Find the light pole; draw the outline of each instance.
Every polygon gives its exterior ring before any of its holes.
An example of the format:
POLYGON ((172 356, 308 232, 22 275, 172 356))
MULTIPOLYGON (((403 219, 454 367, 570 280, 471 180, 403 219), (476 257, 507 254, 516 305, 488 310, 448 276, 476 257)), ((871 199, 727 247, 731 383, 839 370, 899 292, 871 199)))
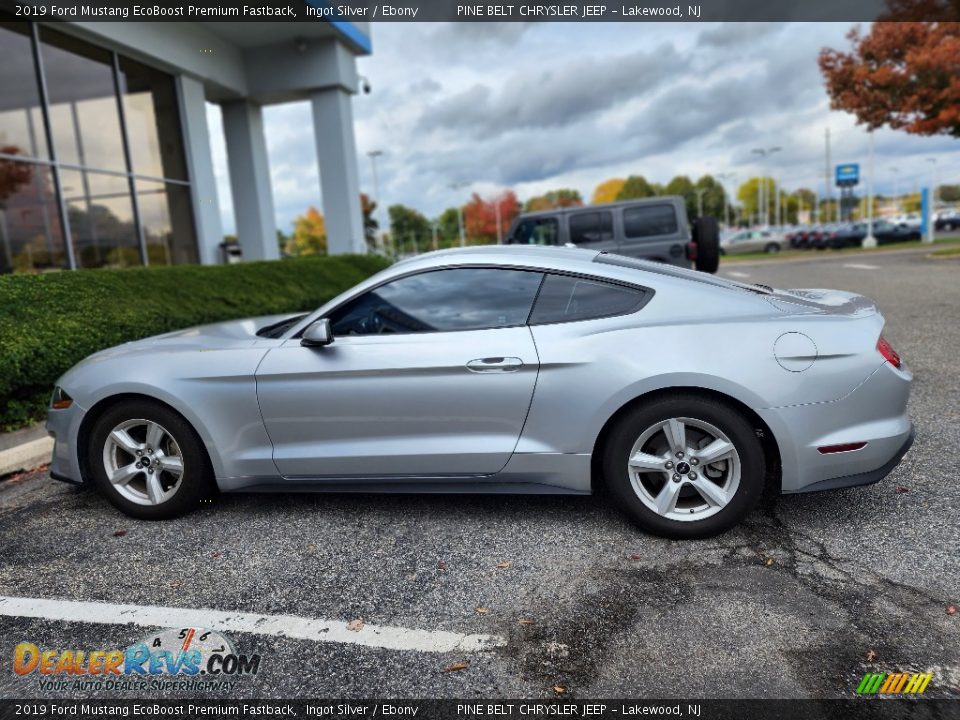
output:
MULTIPOLYGON (((379 184, 377 169, 376 159, 384 154, 382 150, 370 150, 367 154, 370 158, 374 188, 374 201, 380 210, 381 221, 382 219, 382 211, 379 184)), ((382 238, 383 226, 381 223, 380 232, 375 237, 378 250, 383 250, 382 238)))
POLYGON ((502 246, 503 242, 501 223, 501 200, 499 196, 494 198, 496 227, 497 231, 497 244, 502 246))
MULTIPOLYGON (((759 201, 762 205, 762 213, 759 213, 761 218, 761 224, 769 224, 769 196, 767 193, 767 180, 763 173, 766 162, 762 162, 761 167, 760 187, 758 189, 758 193, 759 201)), ((782 150, 781 146, 773 146, 775 147, 753 149, 752 153, 760 155, 765 161, 767 157, 772 156, 773 154, 782 150)))
POLYGON ((893 186, 893 196, 894 208, 897 215, 900 211, 899 184, 899 168, 895 167, 891 167, 890 170, 894 177, 893 186))
MULTIPOLYGON (((457 204, 459 238, 461 248, 466 246, 465 238, 464 223, 462 208, 462 205, 457 204)), ((461 182, 450 183, 449 188, 452 190, 457 190, 461 188, 466 187, 469 183, 461 182)))
POLYGON ((932 243, 934 240, 934 216, 937 198, 937 158, 927 158, 927 162, 932 163, 930 197, 928 211, 926 220, 927 222, 926 235, 923 241, 932 243))
POLYGON ((704 188, 696 189, 698 214, 697 217, 699 218, 703 217, 702 197, 707 190, 704 188))
POLYGON ((874 168, 875 152, 874 133, 872 129, 869 132, 869 156, 868 179, 867 204, 867 234, 862 243, 862 247, 867 248, 875 248, 878 244, 876 239, 873 234, 874 192, 874 168))
MULTIPOLYGON (((721 182, 721 186, 723 190, 724 214, 724 219, 726 227, 729 228, 730 224, 729 207, 726 188, 721 182)), ((716 176, 720 179, 723 180, 730 178, 734 179, 734 185, 735 183, 735 173, 721 173, 716 176)))

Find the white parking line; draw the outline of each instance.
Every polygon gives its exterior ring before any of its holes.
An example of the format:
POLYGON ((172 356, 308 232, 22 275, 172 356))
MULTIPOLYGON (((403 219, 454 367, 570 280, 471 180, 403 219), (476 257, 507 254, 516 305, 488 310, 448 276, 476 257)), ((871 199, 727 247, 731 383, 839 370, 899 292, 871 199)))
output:
POLYGON ((873 270, 879 269, 879 266, 871 265, 867 264, 847 263, 841 267, 852 269, 873 270))
POLYGON ((727 275, 731 277, 740 278, 748 278, 751 276, 747 273, 745 273, 734 271, 727 271, 727 275))
POLYGON ((506 640, 498 635, 466 634, 437 630, 424 630, 366 624, 358 631, 351 631, 345 622, 289 615, 265 615, 214 610, 115 604, 108 603, 0 596, 0 616, 118 625, 133 625, 152 628, 202 627, 207 629, 284 637, 294 639, 347 644, 386 649, 437 653, 454 652, 475 652, 505 645, 506 640))

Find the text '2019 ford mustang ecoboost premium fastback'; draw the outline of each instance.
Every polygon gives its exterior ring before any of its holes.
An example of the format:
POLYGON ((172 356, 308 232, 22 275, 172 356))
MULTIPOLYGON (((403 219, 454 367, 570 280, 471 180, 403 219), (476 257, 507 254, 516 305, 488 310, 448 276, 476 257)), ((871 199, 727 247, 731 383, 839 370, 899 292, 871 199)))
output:
POLYGON ((221 323, 136 341, 97 353, 64 374, 54 391, 47 424, 56 441, 51 471, 56 479, 93 483, 117 508, 140 518, 166 518, 189 510, 214 491, 271 490, 586 494, 603 482, 624 511, 647 531, 673 537, 701 537, 717 533, 741 521, 767 487, 787 494, 868 484, 886 476, 908 449, 914 433, 906 410, 911 374, 880 333, 884 322, 871 300, 833 290, 778 290, 728 281, 698 272, 595 251, 539 247, 481 247, 432 253, 397 263, 308 315, 221 323))

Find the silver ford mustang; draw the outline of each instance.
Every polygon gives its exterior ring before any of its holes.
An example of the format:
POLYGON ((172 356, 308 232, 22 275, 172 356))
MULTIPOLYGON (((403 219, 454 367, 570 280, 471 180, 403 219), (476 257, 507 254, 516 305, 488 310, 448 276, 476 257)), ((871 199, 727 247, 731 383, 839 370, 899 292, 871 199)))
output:
POLYGON ((56 441, 50 474, 61 480, 92 483, 120 510, 140 518, 167 518, 190 510, 216 490, 586 494, 603 483, 620 507, 645 530, 684 539, 717 534, 742 520, 765 490, 794 493, 876 483, 893 469, 912 443, 913 431, 906 409, 912 375, 880 333, 884 322, 871 300, 836 290, 777 290, 605 253, 577 249, 510 246, 441 251, 399 262, 307 315, 230 322, 178 331, 98 352, 64 374, 53 393, 47 426, 56 441))

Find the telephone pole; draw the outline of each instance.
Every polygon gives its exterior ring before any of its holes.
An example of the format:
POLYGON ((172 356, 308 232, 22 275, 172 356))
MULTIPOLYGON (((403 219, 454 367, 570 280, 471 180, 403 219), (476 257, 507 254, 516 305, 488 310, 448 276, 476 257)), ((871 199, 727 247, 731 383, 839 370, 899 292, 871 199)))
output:
POLYGON ((829 223, 829 204, 832 199, 831 170, 830 132, 829 126, 825 130, 825 179, 826 201, 827 211, 825 220, 829 223))

